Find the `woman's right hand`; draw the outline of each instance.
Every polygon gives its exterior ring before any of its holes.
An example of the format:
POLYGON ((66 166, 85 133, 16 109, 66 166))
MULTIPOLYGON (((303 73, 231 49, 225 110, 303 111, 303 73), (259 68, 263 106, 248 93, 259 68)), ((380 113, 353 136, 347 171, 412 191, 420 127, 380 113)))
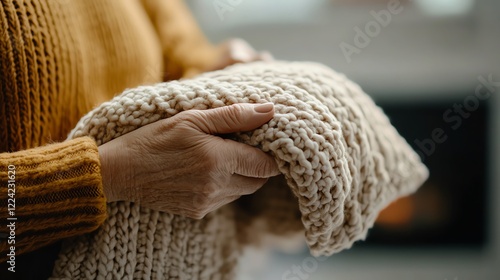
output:
POLYGON ((275 159, 256 148, 231 140, 222 138, 215 135, 251 130, 259 127, 270 120, 274 114, 274 106, 270 103, 264 104, 239 104, 208 110, 188 110, 166 119, 147 125, 104 144, 99 147, 104 191, 108 201, 132 201, 148 208, 198 219, 202 218, 208 213, 244 195, 253 193, 265 183, 268 178, 280 174, 275 159))

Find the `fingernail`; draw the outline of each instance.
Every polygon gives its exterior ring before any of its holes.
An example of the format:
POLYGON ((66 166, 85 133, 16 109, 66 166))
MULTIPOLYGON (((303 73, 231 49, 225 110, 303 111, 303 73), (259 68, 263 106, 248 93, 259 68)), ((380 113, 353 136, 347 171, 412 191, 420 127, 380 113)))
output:
POLYGON ((263 103, 265 104, 261 104, 254 107, 254 110, 258 113, 266 113, 270 112, 274 108, 274 104, 272 103, 263 103))

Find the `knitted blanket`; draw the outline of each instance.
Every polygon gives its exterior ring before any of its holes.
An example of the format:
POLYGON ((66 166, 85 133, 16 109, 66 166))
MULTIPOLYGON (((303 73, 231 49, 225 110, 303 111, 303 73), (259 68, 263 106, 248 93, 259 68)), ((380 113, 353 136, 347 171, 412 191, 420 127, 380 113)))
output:
POLYGON ((257 103, 274 102, 276 115, 268 123, 253 131, 234 135, 235 140, 257 147, 275 157, 283 176, 274 178, 256 193, 229 204, 199 220, 146 209, 137 204, 121 202, 108 205, 108 218, 100 229, 95 232, 68 240, 63 246, 53 272, 53 278, 80 279, 235 279, 237 261, 243 245, 259 241, 263 235, 272 234, 287 238, 288 234, 303 231, 311 253, 315 256, 332 254, 350 247, 357 240, 364 239, 380 210, 396 198, 414 192, 428 176, 428 172, 416 154, 392 126, 386 116, 358 86, 341 75, 324 66, 315 63, 260 62, 233 66, 223 70, 203 74, 193 79, 177 81, 129 89, 109 102, 104 103, 82 118, 68 138, 91 136, 100 145, 140 127, 186 110, 214 108, 242 102, 257 103))

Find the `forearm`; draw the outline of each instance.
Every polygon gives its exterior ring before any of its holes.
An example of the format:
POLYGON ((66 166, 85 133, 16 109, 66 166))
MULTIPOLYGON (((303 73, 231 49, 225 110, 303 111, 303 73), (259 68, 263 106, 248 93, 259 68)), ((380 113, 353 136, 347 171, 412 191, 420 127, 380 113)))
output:
POLYGON ((119 137, 111 141, 101 145, 98 148, 101 167, 101 173, 103 189, 106 199, 108 203, 125 200, 130 201, 134 201, 138 196, 133 185, 134 185, 132 172, 123 172, 123 170, 134 170, 131 167, 131 159, 126 157, 130 156, 127 150, 127 146, 124 142, 126 137, 119 137))

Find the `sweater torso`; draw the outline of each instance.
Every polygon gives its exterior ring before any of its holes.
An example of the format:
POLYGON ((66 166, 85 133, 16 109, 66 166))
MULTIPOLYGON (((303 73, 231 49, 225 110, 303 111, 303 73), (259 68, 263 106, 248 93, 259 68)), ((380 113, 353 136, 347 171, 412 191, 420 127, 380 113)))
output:
POLYGON ((59 0, 40 1, 36 0, 14 0, 0 5, 0 74, 0 87, 2 92, 0 96, 0 115, 4 116, 0 122, 0 152, 15 151, 39 146, 49 142, 64 140, 71 129, 81 117, 91 109, 127 88, 162 81, 162 54, 160 44, 153 27, 140 3, 136 0, 89 0, 81 1, 59 0))

